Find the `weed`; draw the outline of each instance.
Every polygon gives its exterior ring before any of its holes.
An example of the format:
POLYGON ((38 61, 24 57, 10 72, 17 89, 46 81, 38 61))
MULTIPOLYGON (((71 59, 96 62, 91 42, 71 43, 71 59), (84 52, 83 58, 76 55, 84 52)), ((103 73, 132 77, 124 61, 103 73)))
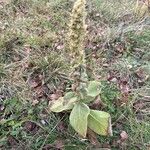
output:
MULTIPOLYGON (((71 65, 65 53, 64 42, 65 40, 69 15, 74 1, 70 0, 35 0, 17 0, 13 1, 9 0, 2 0, 0 3, 0 92, 0 149, 4 150, 11 149, 43 149, 49 146, 52 149, 56 149, 58 138, 63 140, 64 149, 96 149, 87 139, 80 139, 68 123, 68 114, 58 114, 48 113, 46 109, 48 104, 52 97, 56 96, 63 88, 62 96, 64 96, 64 88, 68 93, 73 83, 71 78, 67 76, 72 70, 71 65), (29 80, 34 81, 35 77, 40 83, 39 87, 34 88, 28 82, 29 80), (35 94, 40 93, 42 88, 43 94, 39 99, 35 94), (60 126, 59 124, 62 120, 66 125, 60 126)), ((97 136, 102 148, 121 149, 135 149, 147 150, 150 143, 149 132, 149 95, 150 91, 149 72, 149 37, 149 16, 145 13, 142 17, 135 14, 136 0, 106 0, 94 0, 92 1, 88 0, 86 7, 88 12, 86 21, 88 25, 87 29, 88 33, 85 40, 86 58, 88 58, 87 64, 87 72, 91 72, 90 79, 93 79, 93 76, 102 81, 102 87, 101 100, 104 104, 100 105, 96 103, 96 108, 104 110, 112 114, 113 136, 109 137, 97 136), (120 88, 120 84, 129 90, 129 100, 126 104, 122 103, 121 95, 123 94, 120 88), (120 142, 120 133, 125 130, 129 137, 126 141, 120 142)))

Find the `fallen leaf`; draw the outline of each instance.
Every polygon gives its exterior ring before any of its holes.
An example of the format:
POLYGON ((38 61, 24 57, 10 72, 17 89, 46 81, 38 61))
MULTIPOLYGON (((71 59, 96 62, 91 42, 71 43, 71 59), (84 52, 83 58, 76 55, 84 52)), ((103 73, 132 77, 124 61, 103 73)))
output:
POLYGON ((101 146, 103 147, 102 150, 111 150, 111 147, 109 143, 105 143, 101 146))
POLYGON ((25 49, 24 49, 27 55, 28 57, 29 55, 30 54, 32 50, 29 45, 25 45, 25 49))
POLYGON ((50 94, 52 95, 48 95, 48 97, 51 101, 56 100, 60 97, 56 94, 50 94))
POLYGON ((64 142, 60 139, 56 139, 58 140, 54 141, 54 143, 45 145, 42 149, 43 150, 53 150, 51 149, 58 150, 63 150, 64 148, 64 142))
POLYGON ((142 68, 138 68, 135 73, 136 73, 136 75, 140 78, 144 78, 145 74, 144 76, 144 70, 142 68))
POLYGON ((4 106, 0 104, 0 112, 1 112, 6 108, 4 106))
POLYGON ((34 94, 36 98, 40 98, 44 96, 45 92, 44 91, 43 86, 39 86, 35 88, 34 89, 35 93, 34 94))
POLYGON ((29 68, 32 68, 33 66, 33 64, 27 61, 26 61, 22 63, 22 67, 24 71, 25 70, 29 68))
POLYGON ((39 81, 38 83, 37 81, 33 79, 29 79, 28 82, 28 83, 31 88, 35 88, 39 85, 39 81))
POLYGON ((128 81, 122 81, 120 84, 120 89, 122 93, 129 93, 129 86, 127 82, 128 81))
POLYGON ((61 132, 64 132, 66 129, 66 124, 62 121, 61 120, 57 126, 57 130, 61 132))
POLYGON ((55 100, 58 100, 62 95, 63 91, 59 90, 56 91, 56 92, 50 95, 48 95, 48 97, 51 101, 55 100))
POLYGON ((61 150, 63 149, 64 145, 64 144, 63 140, 59 139, 57 139, 54 143, 56 149, 61 150))
POLYGON ((121 93, 121 103, 126 104, 128 102, 129 98, 129 94, 130 90, 129 85, 127 80, 121 80, 119 84, 120 89, 121 93))
POLYGON ((10 146, 11 144, 11 148, 12 147, 16 146, 19 142, 12 136, 10 135, 8 138, 8 142, 10 146))
POLYGON ((127 135, 126 131, 123 131, 120 133, 121 141, 126 141, 128 138, 128 133, 127 135))
POLYGON ((32 105, 34 106, 38 104, 40 102, 36 99, 32 101, 32 105))
POLYGON ((36 128, 36 124, 30 121, 26 121, 24 125, 24 126, 27 132, 28 131, 32 131, 36 128))
POLYGON ((45 145, 42 149, 43 150, 50 150, 54 148, 55 147, 51 144, 49 144, 45 145))
POLYGON ((100 97, 101 96, 97 96, 94 102, 92 102, 90 108, 94 109, 99 110, 103 107, 103 108, 107 106, 102 102, 102 101, 100 97))
POLYGON ((42 85, 42 81, 43 77, 40 73, 39 75, 33 75, 33 77, 31 76, 28 80, 28 85, 33 89, 41 85, 42 85))
POLYGON ((90 129, 88 127, 87 136, 88 138, 92 145, 93 145, 97 148, 100 148, 101 145, 98 140, 95 132, 94 132, 90 129))
POLYGON ((141 110, 145 105, 143 101, 137 101, 134 105, 135 112, 136 111, 141 110))

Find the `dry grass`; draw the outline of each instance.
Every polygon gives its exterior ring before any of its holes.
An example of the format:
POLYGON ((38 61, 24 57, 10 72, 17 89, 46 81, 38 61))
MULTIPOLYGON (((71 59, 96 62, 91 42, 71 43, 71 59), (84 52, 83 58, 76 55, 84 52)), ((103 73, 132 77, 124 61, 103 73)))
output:
MULTIPOLYGON (((67 124, 65 117, 53 114, 48 114, 45 109, 49 100, 51 99, 51 95, 69 88, 71 81, 67 78, 71 69, 65 54, 65 37, 67 30, 67 26, 69 19, 69 15, 74 0, 42 0, 13 0, 2 1, 0 3, 0 116, 0 145, 1 149, 36 149, 42 149, 46 144, 51 144, 59 138, 63 140, 65 149, 84 149, 93 147, 88 141, 80 140, 70 127, 65 127, 64 131, 60 134, 59 128, 59 123, 62 120, 67 124), (29 132, 26 132, 26 127, 23 123, 27 121, 31 121, 35 123, 39 130, 33 129, 29 132), (47 124, 42 124, 40 120, 44 120, 47 124), (15 140, 10 140, 10 136, 14 136, 15 140)), ((114 135, 112 138, 98 137, 103 147, 110 145, 112 149, 120 149, 147 150, 150 143, 150 129, 149 124, 150 94, 150 81, 149 77, 150 71, 150 51, 149 53, 150 45, 150 18, 146 15, 142 18, 137 16, 134 9, 136 0, 125 0, 121 1, 117 0, 88 0, 87 8, 88 12, 87 20, 88 28, 88 34, 85 46, 89 68, 89 73, 92 78, 98 78, 103 81, 110 81, 103 91, 102 98, 107 105, 104 109, 112 114, 114 135), (119 96, 125 92, 120 89, 121 84, 125 83, 125 88, 129 89, 128 103, 123 104, 117 101, 124 98, 119 96), (117 143, 120 138, 121 131, 126 131, 129 137, 127 141, 121 143, 117 143), (115 91, 114 87, 118 88, 115 91)))

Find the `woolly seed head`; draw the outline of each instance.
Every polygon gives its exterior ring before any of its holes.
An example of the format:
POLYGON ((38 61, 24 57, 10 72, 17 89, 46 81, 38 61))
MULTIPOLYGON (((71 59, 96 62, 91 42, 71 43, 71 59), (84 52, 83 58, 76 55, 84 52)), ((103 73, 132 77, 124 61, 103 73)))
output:
POLYGON ((85 63, 85 58, 84 45, 84 41, 86 34, 86 26, 85 22, 86 14, 85 10, 86 0, 77 0, 74 5, 73 8, 71 15, 71 18, 69 26, 68 43, 69 51, 71 59, 71 62, 73 66, 77 66, 85 63))

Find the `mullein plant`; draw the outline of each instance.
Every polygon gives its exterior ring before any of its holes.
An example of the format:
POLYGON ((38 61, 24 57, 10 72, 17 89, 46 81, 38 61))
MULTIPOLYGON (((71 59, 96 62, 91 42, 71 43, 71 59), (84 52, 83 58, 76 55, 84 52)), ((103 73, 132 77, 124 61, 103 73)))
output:
POLYGON ((97 110, 90 109, 88 105, 88 104, 94 100, 99 96, 100 96, 101 90, 101 84, 100 82, 95 80, 91 81, 89 81, 87 76, 86 69, 86 63, 84 47, 84 41, 86 34, 86 28, 87 28, 85 23, 86 15, 85 7, 86 5, 86 0, 76 0, 71 15, 71 20, 69 25, 68 40, 68 47, 69 51, 68 52, 70 57, 72 69, 72 74, 74 81, 76 85, 76 88, 73 88, 69 91, 62 97, 61 96, 58 100, 52 101, 49 104, 49 111, 58 113, 64 111, 69 111, 70 115, 69 120, 71 125, 75 130, 78 134, 85 138, 89 129, 93 130, 96 133, 102 135, 112 135, 111 123, 111 119, 110 115, 106 112, 97 110))

